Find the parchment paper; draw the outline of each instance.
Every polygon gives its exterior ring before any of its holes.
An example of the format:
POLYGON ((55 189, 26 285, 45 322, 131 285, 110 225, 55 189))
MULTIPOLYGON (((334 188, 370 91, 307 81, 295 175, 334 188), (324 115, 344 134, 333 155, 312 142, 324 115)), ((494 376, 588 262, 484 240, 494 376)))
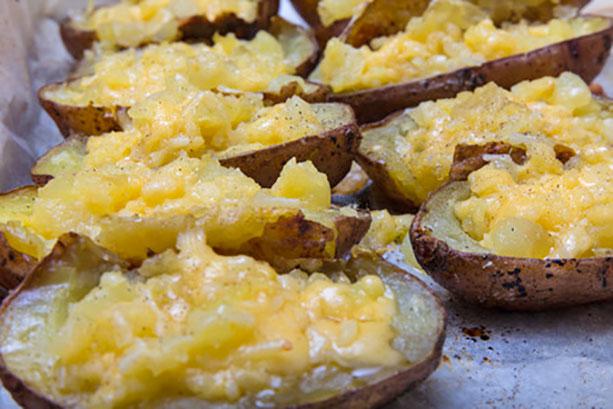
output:
MULTIPOLYGON (((412 272, 429 282, 445 302, 449 313, 448 332, 442 364, 431 377, 415 389, 388 405, 389 409, 412 408, 527 408, 589 408, 602 409, 613 408, 613 303, 598 304, 544 313, 507 313, 480 309, 460 303, 417 270, 412 272)), ((35 91, 45 83, 62 80, 73 62, 63 47, 56 22, 72 9, 85 6, 86 0, 0 0, 0 23, 4 29, 0 42, 0 190, 6 190, 29 182, 29 169, 35 159, 62 139, 51 119, 39 108, 35 91)), ((613 57, 596 81, 603 85, 608 95, 613 95, 613 57)), ((613 16, 613 0, 595 0, 585 11, 606 13, 613 16)), ((303 23, 286 0, 282 0, 281 14, 291 20, 303 23)), ((17 409, 16 405, 4 389, 0 387, 0 408, 17 409)), ((390 260, 398 259, 391 253, 390 260)))

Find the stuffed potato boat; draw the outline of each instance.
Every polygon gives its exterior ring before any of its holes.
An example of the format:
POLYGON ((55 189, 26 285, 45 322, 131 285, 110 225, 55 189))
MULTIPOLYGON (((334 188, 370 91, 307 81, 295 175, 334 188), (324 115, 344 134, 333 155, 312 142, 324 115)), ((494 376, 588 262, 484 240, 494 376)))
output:
POLYGON ((147 44, 190 39, 210 40, 215 33, 225 34, 230 32, 241 38, 251 38, 258 30, 267 28, 272 17, 277 14, 279 4, 278 0, 242 0, 228 1, 206 0, 120 0, 113 4, 86 10, 84 14, 66 20, 61 24, 60 32, 66 48, 76 58, 81 58, 85 50, 90 49, 97 40, 106 48, 131 48, 147 44))
POLYGON ((260 406, 320 408, 375 408, 427 377, 438 366, 445 329, 445 312, 437 298, 420 281, 379 260, 366 257, 326 272, 337 277, 295 271, 280 276, 268 265, 245 256, 220 256, 208 247, 202 231, 190 230, 179 235, 176 247, 146 259, 138 269, 132 269, 117 256, 76 235, 62 236, 52 252, 4 303, 0 315, 1 380, 17 402, 27 407, 129 407, 135 403, 149 407, 227 407, 238 408, 260 406))
POLYGON ((270 103, 281 102, 293 95, 298 95, 306 100, 314 102, 324 100, 327 92, 326 87, 307 82, 298 76, 307 73, 317 55, 317 46, 307 31, 275 18, 269 32, 259 31, 252 40, 239 40, 233 34, 214 36, 213 45, 177 43, 152 45, 139 49, 130 49, 115 53, 98 53, 80 65, 74 77, 63 83, 46 85, 39 92, 39 100, 65 136, 72 134, 97 135, 102 133, 121 129, 121 118, 126 109, 154 94, 169 88, 176 88, 187 84, 202 90, 214 90, 227 93, 244 92, 261 92, 270 103))
POLYGON ((130 158, 108 157, 106 147, 96 150, 91 138, 87 144, 92 147, 86 155, 77 156, 59 155, 65 166, 58 166, 53 178, 42 187, 29 187, 0 196, 0 223, 6 246, 3 252, 9 259, 0 262, 5 267, 1 285, 9 287, 22 279, 25 268, 11 270, 10 257, 20 256, 30 261, 30 268, 49 253, 58 237, 71 231, 86 235, 97 243, 138 264, 149 254, 161 252, 173 245, 177 235, 191 226, 201 226, 206 232, 209 245, 225 253, 243 253, 286 266, 286 259, 342 257, 366 233, 370 222, 369 215, 347 208, 331 208, 330 189, 326 176, 318 172, 311 163, 288 161, 275 184, 269 189, 265 189, 239 171, 221 166, 219 162, 207 156, 200 159, 181 156, 165 164, 152 167, 130 158))
POLYGON ((613 160, 607 152, 597 160, 586 155, 560 157, 552 146, 544 141, 532 141, 522 147, 493 143, 480 146, 458 147, 456 158, 458 162, 452 180, 436 192, 423 204, 412 225, 411 238, 417 260, 440 284, 463 299, 483 305, 515 310, 536 310, 613 299, 613 289, 610 284, 613 274, 613 160))
MULTIPOLYGON (((416 0, 412 1, 396 0, 290 0, 301 16, 314 30, 320 44, 324 45, 330 38, 339 36, 346 42, 355 46, 361 46, 375 37, 394 34, 403 29, 412 17, 420 16, 427 8, 431 0, 416 0)), ((554 8, 558 6, 583 7, 589 0, 516 0, 512 1, 498 0, 468 0, 487 11, 496 25, 506 21, 517 21, 523 18, 535 21, 547 21, 554 16, 554 8)))
MULTIPOLYGON (((200 90, 189 85, 166 90, 140 101, 125 112, 123 124, 125 131, 109 133, 94 137, 91 146, 95 145, 96 149, 105 151, 111 156, 123 153, 137 160, 142 160, 151 166, 156 166, 179 156, 200 157, 204 154, 210 154, 218 158, 223 166, 236 167, 265 187, 270 187, 277 179, 285 163, 292 158, 302 161, 311 160, 318 169, 326 174, 332 187, 338 183, 349 170, 360 139, 360 134, 350 107, 344 104, 328 103, 310 104, 295 96, 279 104, 268 106, 260 94, 223 94, 200 90)), ((52 150, 39 161, 32 171, 35 181, 46 175, 53 175, 55 163, 67 155, 73 158, 75 151, 84 152, 85 139, 74 138, 52 150)))
MULTIPOLYGON (((378 37, 377 27, 383 27, 380 17, 374 21, 367 20, 354 29, 357 43, 334 38, 327 43, 323 56, 309 79, 332 86, 330 100, 352 104, 359 122, 371 122, 382 118, 389 113, 429 100, 452 97, 459 92, 476 88, 493 81, 506 89, 521 81, 572 71, 588 82, 600 72, 610 51, 613 26, 609 18, 594 16, 561 16, 545 22, 524 20, 495 24, 491 10, 464 0, 437 0, 431 2, 423 15, 411 18, 393 34, 385 32, 383 37, 378 37)), ((387 13, 396 16, 395 10, 387 13)))
POLYGON ((481 144, 498 141, 505 142, 521 139, 521 135, 545 136, 555 144, 567 147, 588 160, 597 161, 607 152, 611 130, 610 125, 613 118, 613 106, 608 100, 592 95, 588 86, 577 75, 566 73, 556 78, 547 77, 533 81, 526 81, 515 85, 509 92, 491 83, 472 92, 461 92, 456 98, 422 103, 418 107, 395 114, 378 123, 362 127, 362 141, 358 150, 358 161, 375 183, 398 208, 413 211, 433 192, 447 181, 453 158, 454 149, 459 144, 481 144))

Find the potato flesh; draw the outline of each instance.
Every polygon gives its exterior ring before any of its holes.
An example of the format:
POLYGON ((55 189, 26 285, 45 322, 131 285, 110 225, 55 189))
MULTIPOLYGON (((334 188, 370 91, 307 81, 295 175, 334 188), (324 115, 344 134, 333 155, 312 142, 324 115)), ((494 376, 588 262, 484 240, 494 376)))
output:
POLYGON ((613 254, 613 181, 612 177, 613 161, 611 157, 599 163, 580 163, 566 170, 556 161, 554 151, 535 152, 535 144, 527 149, 531 159, 522 166, 499 159, 469 175, 471 196, 455 205, 455 215, 461 221, 463 229, 482 246, 500 255, 539 258, 564 258, 595 257, 613 254))
POLYGON ((211 22, 222 15, 232 13, 247 22, 254 22, 257 16, 258 0, 140 0, 135 2, 130 0, 121 0, 119 3, 96 9, 74 20, 75 26, 80 29, 96 32, 97 37, 105 46, 134 47, 147 43, 154 42, 173 41, 179 37, 179 27, 181 20, 196 16, 203 16, 211 22))
POLYGON ((209 90, 221 87, 240 91, 255 92, 273 91, 279 88, 279 81, 305 83, 302 79, 293 75, 296 67, 292 65, 291 50, 285 50, 284 45, 269 33, 261 31, 251 40, 239 40, 232 33, 225 36, 215 35, 213 39, 214 45, 177 43, 154 45, 150 45, 141 49, 130 49, 115 53, 101 53, 91 57, 83 71, 87 74, 81 78, 45 92, 44 97, 58 103, 74 106, 85 106, 91 103, 97 106, 120 106, 129 107, 149 96, 166 89, 189 84, 201 90, 209 90))
POLYGON ((574 74, 566 73, 557 78, 546 77, 538 80, 523 82, 513 87, 510 92, 491 84, 470 92, 460 93, 456 98, 423 103, 414 109, 405 112, 385 125, 363 132, 363 140, 360 151, 386 163, 386 169, 404 194, 417 204, 422 203, 428 195, 447 181, 456 144, 481 144, 493 141, 505 141, 511 143, 516 136, 521 134, 545 136, 553 142, 570 147, 587 162, 596 163, 602 161, 610 153, 602 146, 607 146, 613 127, 613 112, 608 104, 600 102, 592 96, 586 84, 574 74))
POLYGON ((371 41, 372 49, 367 46, 356 48, 337 39, 329 40, 322 60, 310 79, 331 85, 335 92, 346 92, 379 87, 432 76, 506 57, 527 52, 542 47, 602 30, 608 26, 608 20, 604 18, 583 18, 553 19, 546 23, 505 23, 498 29, 484 10, 464 0, 442 0, 432 2, 424 14, 409 21, 404 31, 392 36, 378 38, 371 41))
POLYGON ((396 335, 392 322, 398 311, 394 294, 377 276, 367 275, 352 283, 342 275, 335 281, 322 274, 308 275, 298 270, 280 276, 268 265, 243 256, 225 257, 214 254, 200 230, 192 230, 179 235, 176 249, 148 259, 130 277, 117 268, 103 271, 98 281, 83 289, 87 274, 68 264, 55 264, 51 273, 41 273, 38 277, 50 276, 47 285, 40 285, 24 297, 48 302, 43 310, 17 302, 6 312, 1 339, 4 363, 30 386, 62 403, 77 398, 83 407, 127 407, 138 402, 147 402, 150 408, 163 398, 192 397, 211 402, 236 402, 245 396, 269 405, 282 399, 296 403, 362 384, 358 371, 368 369, 372 372, 397 369, 408 363, 406 357, 391 346, 396 335), (22 325, 11 325, 11 316, 18 317, 22 325), (28 351, 38 350, 34 360, 28 351))
POLYGON ((320 19, 324 26, 329 26, 336 21, 350 18, 359 13, 363 6, 369 2, 362 0, 320 0, 317 5, 317 11, 320 19))
MULTIPOLYGON (((143 259, 149 251, 160 252, 172 245, 180 232, 195 224, 205 226, 210 245, 230 250, 238 248, 248 240, 261 235, 266 224, 276 221, 279 217, 296 215, 301 210, 307 211, 310 219, 332 228, 335 213, 329 210, 330 188, 325 179, 310 163, 287 163, 282 175, 271 189, 263 189, 254 181, 235 169, 224 168, 215 160, 209 157, 199 159, 182 156, 164 165, 151 168, 140 162, 125 159, 89 165, 87 156, 78 172, 60 174, 38 190, 34 201, 22 210, 23 214, 5 221, 5 225, 17 224, 41 239, 53 241, 62 234, 71 231, 90 237, 105 247, 127 258, 143 259), (307 184, 302 190, 297 187, 307 184)), ((40 248, 40 252, 26 253, 38 258, 44 256, 49 248, 40 248)), ((9 236, 9 243, 14 247, 24 247, 20 240, 12 240, 9 236)), ((333 255, 334 243, 330 241, 329 245, 333 255)))

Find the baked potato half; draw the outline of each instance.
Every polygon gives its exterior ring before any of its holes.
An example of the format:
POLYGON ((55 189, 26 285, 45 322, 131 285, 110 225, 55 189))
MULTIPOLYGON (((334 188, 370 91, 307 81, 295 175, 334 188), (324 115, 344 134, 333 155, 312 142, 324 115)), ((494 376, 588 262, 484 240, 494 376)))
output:
POLYGON ((114 53, 100 52, 81 64, 74 76, 65 82, 46 85, 38 91, 39 102, 55 122, 63 135, 68 136, 72 134, 96 135, 121 129, 126 110, 150 96, 169 88, 179 88, 187 85, 203 90, 215 90, 222 93, 259 92, 269 104, 282 102, 295 94, 310 102, 320 102, 325 100, 329 89, 325 86, 308 82, 299 76, 307 74, 316 62, 318 47, 310 32, 276 17, 267 31, 259 31, 251 40, 239 40, 233 34, 214 36, 214 45, 178 43, 152 45, 138 49, 129 49, 114 53))
POLYGON ((416 259, 435 280, 458 297, 473 303, 510 310, 539 310, 612 299, 613 257, 612 224, 613 194, 610 171, 611 159, 605 159, 600 163, 583 162, 581 157, 575 157, 567 150, 555 160, 566 163, 562 170, 539 174, 537 162, 544 159, 537 154, 539 150, 529 146, 527 154, 520 148, 498 143, 491 143, 483 146, 458 147, 451 181, 433 194, 421 207, 413 222, 410 235, 416 259))
POLYGON ((26 408, 87 407, 103 405, 123 406, 138 402, 152 408, 180 404, 192 407, 252 407, 260 405, 301 408, 372 408, 381 406, 425 378, 439 365, 444 338, 446 314, 438 298, 420 281, 377 258, 365 256, 325 268, 335 279, 319 273, 309 276, 297 270, 287 275, 278 275, 267 265, 244 256, 227 257, 215 254, 198 231, 189 231, 178 237, 177 248, 147 259, 140 268, 133 269, 116 255, 75 234, 62 236, 52 251, 4 303, 0 312, 1 379, 15 400, 26 408), (336 293, 332 300, 321 296, 323 290, 336 293), (212 376, 223 373, 215 383, 205 382, 212 376), (358 315, 369 320, 351 320, 358 315))
POLYGON ((459 144, 484 144, 490 142, 508 142, 512 144, 522 135, 545 136, 555 144, 568 147, 581 156, 591 157, 598 161, 598 152, 607 152, 609 129, 607 124, 613 119, 613 105, 610 101, 591 94, 590 88, 575 74, 565 73, 556 78, 546 77, 541 79, 519 83, 507 91, 492 83, 471 92, 462 92, 454 98, 422 103, 417 107, 396 113, 377 123, 365 125, 361 128, 362 140, 358 149, 357 160, 373 181, 376 186, 388 200, 387 207, 402 212, 415 212, 430 194, 442 186, 448 179, 452 165, 455 147, 459 144))
POLYGON ((349 170, 360 139, 360 134, 351 108, 345 104, 327 103, 310 104, 295 96, 282 103, 270 106, 258 94, 222 94, 190 88, 183 87, 159 93, 136 104, 126 112, 125 131, 94 136, 92 141, 76 137, 55 148, 41 158, 32 170, 34 180, 39 181, 53 175, 58 169, 78 161, 78 156, 86 155, 86 146, 112 156, 112 151, 126 151, 125 147, 130 147, 126 155, 137 160, 143 160, 153 167, 182 155, 198 158, 207 153, 217 157, 224 166, 235 167, 265 187, 271 187, 277 179, 284 165, 292 158, 302 161, 310 160, 320 171, 326 174, 331 185, 336 185, 349 170))
POLYGON ((153 43, 184 40, 201 40, 210 41, 216 33, 222 34, 233 33, 240 38, 252 38, 258 30, 268 28, 271 18, 277 14, 279 6, 279 0, 241 0, 230 3, 225 3, 203 0, 187 2, 181 2, 177 0, 141 0, 137 1, 119 0, 118 2, 88 10, 81 15, 64 20, 60 26, 60 33, 66 47, 72 56, 78 59, 82 57, 85 50, 90 49, 96 41, 100 41, 104 47, 115 48, 131 48, 153 43))
MULTIPOLYGON (((30 261, 27 268, 47 255, 59 236, 70 231, 86 234, 98 243, 137 265, 149 255, 159 253, 173 245, 178 234, 194 225, 204 228, 210 245, 224 254, 249 254, 284 268, 294 259, 331 259, 344 256, 365 234, 370 224, 370 214, 347 207, 331 207, 330 187, 326 177, 309 162, 298 163, 294 160, 287 163, 271 189, 263 188, 238 170, 221 166, 218 161, 207 156, 201 159, 180 157, 164 165, 153 167, 129 159, 113 160, 98 156, 91 152, 82 157, 74 156, 76 162, 55 168, 57 172, 44 186, 16 191, 0 197, 0 229, 5 239, 2 255, 7 257, 0 261, 7 271, 1 282, 8 286, 14 285, 27 269, 11 268, 13 264, 19 265, 17 255, 30 261)), ((58 158, 65 159, 70 154, 59 153, 58 158)))
MULTIPOLYGON (((411 17, 420 16, 428 6, 430 0, 409 1, 367 0, 342 1, 336 0, 291 0, 294 7, 305 21, 312 27, 321 46, 325 46, 326 42, 332 37, 340 37, 349 44, 356 46, 360 46, 369 42, 372 38, 394 34, 404 28, 411 17)), ((589 2, 589 0, 569 0, 555 1, 547 0, 531 1, 469 0, 484 8, 491 16, 496 25, 506 21, 517 21, 523 18, 535 21, 546 21, 554 18, 554 8, 560 5, 580 8, 589 2)))
MULTIPOLYGON (((463 90, 471 90, 492 81, 507 89, 520 81, 558 75, 565 71, 575 72, 588 83, 600 72, 610 52, 613 24, 609 18, 596 16, 582 16, 555 18, 546 22, 527 20, 495 24, 494 18, 499 10, 480 6, 464 0, 441 0, 432 2, 421 16, 409 18, 405 25, 401 14, 394 9, 385 10, 387 2, 382 2, 381 11, 354 19, 355 27, 348 26, 341 38, 333 38, 328 42, 318 65, 309 78, 314 81, 331 86, 330 100, 351 104, 360 123, 376 121, 395 111, 416 105, 423 101, 452 97, 463 90), (401 20, 388 26, 379 22, 388 15, 401 20), (387 31, 380 33, 378 27, 397 27, 399 31, 393 34, 387 31)), ((539 13, 526 13, 527 18, 542 17, 539 13)), ((485 6, 495 3, 485 1, 485 6)))

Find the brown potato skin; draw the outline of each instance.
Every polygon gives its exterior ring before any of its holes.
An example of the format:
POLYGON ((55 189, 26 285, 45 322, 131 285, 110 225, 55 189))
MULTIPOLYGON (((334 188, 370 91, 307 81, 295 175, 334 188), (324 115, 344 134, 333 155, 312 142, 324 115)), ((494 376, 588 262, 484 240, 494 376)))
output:
MULTIPOLYGON (((255 21, 248 22, 232 13, 225 13, 219 16, 212 21, 201 15, 192 16, 183 20, 179 24, 179 40, 202 40, 209 41, 213 36, 217 32, 223 35, 232 32, 239 38, 252 38, 258 30, 268 28, 271 17, 277 14, 279 6, 279 0, 260 0, 255 21)), ((93 31, 80 29, 74 26, 70 18, 63 20, 60 26, 60 33, 66 48, 75 59, 80 59, 83 55, 84 51, 90 48, 97 39, 97 34, 93 31)))
POLYGON ((235 167, 258 182, 263 187, 271 187, 277 179, 283 167, 287 161, 294 157, 300 162, 310 160, 318 170, 326 174, 332 187, 340 182, 350 169, 354 154, 360 142, 361 136, 358 126, 354 123, 317 135, 309 136, 293 141, 219 160, 221 164, 227 167, 235 167))
POLYGON ((339 215, 334 220, 336 232, 328 227, 313 221, 307 220, 302 212, 293 216, 285 216, 265 226, 264 231, 260 236, 250 240, 238 249, 228 251, 221 249, 215 249, 222 254, 247 254, 257 259, 266 261, 279 271, 289 271, 296 266, 296 260, 313 259, 329 260, 342 258, 347 255, 354 245, 359 243, 370 227, 371 219, 370 213, 359 211, 357 217, 339 215), (326 246, 333 241, 336 249, 332 255, 328 250, 326 246))
POLYGON ((38 263, 38 260, 26 254, 20 252, 12 248, 9 244, 4 234, 0 231, 0 287, 9 290, 18 286, 19 284, 28 273, 33 270, 38 263))
POLYGON ((291 3, 300 16, 312 27, 319 46, 323 49, 330 38, 340 36, 350 22, 350 19, 344 19, 335 21, 329 26, 324 26, 320 19, 317 11, 317 7, 319 0, 290 0, 291 3))
MULTIPOLYGON (((354 389, 321 401, 305 404, 288 406, 287 409, 321 409, 334 407, 340 409, 369 409, 376 408, 392 400, 405 391, 427 378, 438 366, 441 359, 446 329, 447 314, 439 298, 419 279, 399 269, 373 253, 364 252, 349 260, 347 265, 349 269, 357 269, 368 274, 392 274, 399 275, 419 286, 423 292, 429 294, 435 302, 439 317, 439 326, 433 348, 427 356, 419 362, 412 366, 378 382, 358 389, 354 389)), ((0 352, 0 379, 15 401, 26 409, 61 409, 62 407, 46 397, 39 394, 10 372, 5 363, 0 352)), ((78 235, 70 233, 61 237, 53 251, 45 260, 60 257, 68 245, 81 239, 78 235)), ((28 284, 36 271, 32 271, 21 284, 17 290, 5 299, 0 310, 0 315, 4 312, 10 303, 28 284)))
POLYGON ((451 247, 444 241, 433 236, 431 231, 422 225, 422 220, 429 211, 429 201, 424 203, 414 219, 410 232, 411 241, 417 261, 439 284, 462 299, 486 307, 493 307, 507 310, 532 311, 542 310, 613 299, 613 257, 552 259, 522 258, 461 251, 451 247))
POLYGON ((452 72, 420 80, 376 88, 344 93, 334 93, 329 96, 330 102, 342 102, 350 105, 354 108, 359 124, 376 121, 395 111, 414 106, 424 101, 453 97, 461 91, 472 90, 492 81, 505 88, 509 88, 519 82, 549 76, 557 76, 566 71, 574 72, 582 78, 586 83, 590 83, 602 69, 609 55, 613 36, 613 19, 610 19, 610 25, 605 30, 558 43, 522 54, 487 62, 479 66, 469 67, 452 72))
POLYGON ((110 107, 89 105, 85 106, 74 106, 59 103, 46 98, 45 93, 55 88, 63 86, 61 83, 45 85, 38 92, 38 98, 41 105, 53 120, 56 124, 62 135, 66 138, 72 135, 99 135, 110 132, 122 130, 119 117, 127 111, 126 107, 114 106, 110 107))

